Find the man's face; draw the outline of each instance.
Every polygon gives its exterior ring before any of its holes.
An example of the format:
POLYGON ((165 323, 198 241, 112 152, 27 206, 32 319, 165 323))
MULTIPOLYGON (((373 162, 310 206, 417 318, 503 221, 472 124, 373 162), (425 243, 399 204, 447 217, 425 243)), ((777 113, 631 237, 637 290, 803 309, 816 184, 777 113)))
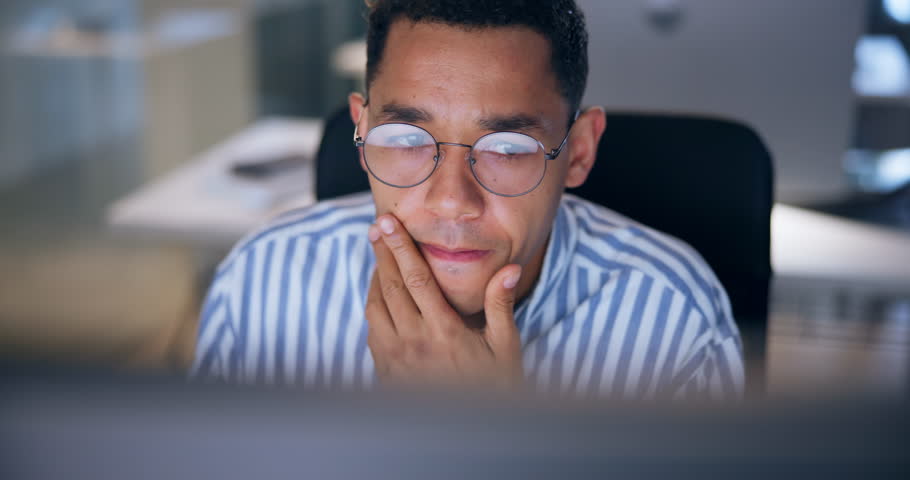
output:
MULTIPOLYGON (((557 146, 566 134, 569 106, 560 94, 550 64, 550 46, 544 37, 527 28, 487 28, 468 31, 440 24, 397 21, 389 33, 380 68, 370 88, 369 106, 363 109, 352 100, 352 111, 362 136, 378 124, 399 122, 415 124, 425 129, 438 141, 470 145, 497 125, 533 136, 549 150, 557 146)), ((369 177, 378 215, 390 212, 400 220, 420 248, 449 303, 462 315, 472 315, 482 311, 485 288, 491 277, 508 262, 522 264, 524 271, 516 293, 519 298, 527 294, 539 274, 550 230, 566 180, 568 151, 548 163, 545 177, 535 190, 520 197, 502 197, 486 191, 473 177, 468 161, 469 149, 456 146, 441 146, 440 162, 434 173, 422 184, 408 188, 389 187, 369 177)))

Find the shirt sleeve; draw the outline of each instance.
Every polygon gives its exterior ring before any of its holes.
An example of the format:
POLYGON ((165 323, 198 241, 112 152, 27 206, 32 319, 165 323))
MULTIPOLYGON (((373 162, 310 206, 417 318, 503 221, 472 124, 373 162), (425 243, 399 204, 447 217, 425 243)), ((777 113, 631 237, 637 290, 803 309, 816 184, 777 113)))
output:
POLYGON ((674 399, 712 400, 721 401, 739 400, 743 397, 744 381, 744 367, 738 336, 735 332, 724 334, 716 327, 716 323, 729 320, 725 318, 720 318, 713 322, 706 321, 701 314, 697 314, 694 320, 700 324, 698 332, 688 344, 680 356, 681 360, 678 364, 667 394, 674 399))
POLYGON ((237 352, 237 337, 234 322, 235 317, 232 312, 232 303, 231 286, 233 282, 235 266, 227 263, 218 270, 204 302, 200 320, 194 361, 190 373, 190 380, 231 382, 236 379, 239 373, 239 356, 237 352))

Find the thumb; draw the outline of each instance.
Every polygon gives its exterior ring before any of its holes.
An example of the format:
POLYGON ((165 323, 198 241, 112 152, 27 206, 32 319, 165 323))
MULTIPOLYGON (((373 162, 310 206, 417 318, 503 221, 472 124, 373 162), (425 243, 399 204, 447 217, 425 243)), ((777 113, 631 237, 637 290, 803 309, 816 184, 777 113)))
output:
POLYGON ((516 287, 522 271, 521 266, 516 264, 509 264, 504 267, 492 277, 485 290, 484 307, 486 322, 485 337, 495 355, 508 355, 520 350, 520 342, 517 328, 514 321, 514 310, 516 287))

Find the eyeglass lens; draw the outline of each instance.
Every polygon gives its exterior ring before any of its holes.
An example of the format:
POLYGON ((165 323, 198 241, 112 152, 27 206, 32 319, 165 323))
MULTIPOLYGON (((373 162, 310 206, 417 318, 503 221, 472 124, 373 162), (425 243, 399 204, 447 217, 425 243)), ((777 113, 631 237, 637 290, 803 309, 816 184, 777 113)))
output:
MULTIPOLYGON (((545 173, 546 165, 545 151, 539 142, 530 136, 513 132, 496 132, 481 137, 474 145, 471 152, 471 167, 475 177, 486 189, 496 194, 509 196, 525 194, 537 186, 545 173)), ((432 174, 436 166, 438 150, 436 140, 425 130, 410 124, 383 124, 372 129, 368 134, 364 144, 364 159, 371 173, 379 180, 392 186, 404 188, 420 184, 432 174)))

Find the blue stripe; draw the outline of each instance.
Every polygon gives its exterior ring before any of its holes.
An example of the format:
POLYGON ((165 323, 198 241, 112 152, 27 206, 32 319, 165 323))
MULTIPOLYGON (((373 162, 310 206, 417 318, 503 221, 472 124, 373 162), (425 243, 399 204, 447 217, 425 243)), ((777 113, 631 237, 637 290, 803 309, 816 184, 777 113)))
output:
POLYGON ((633 268, 628 265, 610 260, 602 256, 587 245, 579 244, 577 247, 577 251, 578 255, 586 259, 596 265, 608 270, 628 270, 633 268))
POLYGON ((604 327, 603 334, 598 340, 595 360, 592 378, 593 389, 589 389, 593 392, 599 392, 601 389, 602 376, 599 372, 603 372, 608 346, 613 333, 613 329, 620 306, 630 279, 630 273, 627 271, 623 271, 618 278, 617 285, 604 327))
POLYGON ((692 300, 693 306, 703 317, 709 318, 699 305, 695 302, 695 298, 692 290, 684 280, 680 277, 678 273, 663 262, 638 248, 620 241, 616 237, 607 236, 602 239, 617 250, 641 258, 649 263, 663 275, 664 275, 671 284, 692 300))
POLYGON ((316 223, 329 216, 336 213, 340 214, 343 213, 342 208, 355 209, 364 207, 368 204, 365 202, 360 205, 354 205, 347 207, 339 207, 329 202, 323 202, 312 206, 290 211, 273 220, 273 224, 266 228, 250 239, 248 243, 252 243, 266 235, 291 226, 304 226, 311 223, 316 223), (284 219, 293 215, 295 218, 285 222, 284 219), (319 211, 320 207, 324 210, 319 211), (305 213, 308 216, 304 217, 305 213))
POLYGON ((374 253, 371 247, 366 248, 366 257, 359 281, 358 285, 359 289, 358 291, 362 293, 361 297, 363 302, 362 308, 365 308, 369 288, 369 284, 375 265, 375 258, 374 253))
POLYGON ((702 367, 706 357, 706 348, 701 348, 688 360, 676 374, 673 379, 668 385, 671 393, 676 393, 679 389, 683 387, 690 381, 697 370, 702 367))
POLYGON ((288 320, 287 315, 288 293, 292 263, 297 247, 297 242, 293 240, 289 240, 285 255, 285 259, 282 266, 280 291, 279 298, 275 353, 275 358, 276 378, 287 381, 285 371, 285 359, 286 327, 288 320))
MULTIPOLYGON (((604 296, 603 286, 594 295, 588 318, 583 322, 579 348, 579 361, 574 370, 570 388, 575 392, 579 387, 579 381, 581 370, 592 335, 593 325, 596 321, 595 315, 604 296)), ((601 273, 599 285, 607 285, 610 275, 601 273)))
POLYGON ((555 243, 552 247, 551 263, 549 275, 552 277, 547 279, 547 284, 552 284, 559 280, 557 276, 560 272, 560 267, 563 263, 564 258, 566 254, 565 250, 567 245, 569 232, 567 223, 568 223, 565 212, 561 209, 559 209, 556 216, 551 234, 551 238, 555 238, 555 243))
POLYGON ((213 288, 210 293, 209 299, 206 303, 201 316, 202 320, 200 323, 199 334, 203 333, 205 325, 209 322, 211 317, 217 308, 225 301, 224 294, 220 293, 215 293, 215 289, 213 288))
POLYGON ((671 379, 674 369, 676 368, 675 359, 678 353, 682 336, 687 325, 688 319, 692 309, 691 302, 687 301, 685 307, 677 318, 674 332, 669 349, 666 356, 662 369, 659 382, 660 385, 667 385, 671 379))
POLYGON ((642 397, 646 395, 647 391, 653 377, 665 328, 668 322, 669 310, 672 303, 673 293, 671 289, 664 287, 657 315, 655 319, 656 324, 652 332, 643 364, 641 378, 637 396, 642 397))
POLYGON ((731 337, 735 337, 740 350, 742 350, 741 338, 735 335, 730 323, 735 323, 735 312, 730 312, 734 317, 728 319, 724 312, 723 303, 721 299, 721 293, 719 288, 716 284, 712 289, 713 297, 713 301, 717 315, 718 321, 715 322, 721 336, 725 338, 731 337), (726 321, 724 320, 730 320, 731 322, 726 321))
POLYGON ((329 238, 333 237, 339 230, 352 225, 362 225, 365 233, 367 228, 374 220, 374 215, 360 215, 348 217, 340 218, 335 222, 321 228, 315 231, 306 229, 307 224, 313 223, 311 219, 299 220, 284 225, 280 228, 274 227, 257 235, 255 241, 264 241, 264 238, 272 235, 279 236, 286 236, 292 239, 304 237, 310 238, 318 241, 328 237, 329 238), (303 230, 293 233, 282 230, 303 230))
MULTIPOLYGON (((255 250, 251 248, 247 252, 247 258, 245 263, 244 280, 240 315, 241 317, 239 337, 237 340, 238 345, 238 349, 245 357, 247 350, 249 311, 251 307, 251 297, 253 285, 253 273, 255 265, 255 250)), ((239 378, 248 379, 248 372, 238 372, 239 378)))
MULTIPOLYGON (((550 376, 552 380, 551 384, 557 388, 562 384, 563 365, 565 357, 568 353, 565 349, 568 339, 576 327, 576 322, 584 322, 589 323, 593 313, 589 311, 587 318, 583 318, 579 315, 570 315, 565 321, 561 337, 553 353, 554 358, 552 365, 550 376)), ((579 293, 576 298, 588 300, 588 291, 587 282, 588 270, 580 266, 577 270, 577 290, 579 293)), ((583 305, 586 301, 581 301, 579 306, 583 305)), ((589 309, 592 302, 588 301, 589 309)))
POLYGON ((343 379, 343 368, 347 346, 346 340, 351 319, 351 311, 353 303, 353 297, 352 288, 346 288, 343 293, 342 306, 338 337, 338 343, 334 354, 333 365, 331 376, 333 386, 339 386, 343 379))
POLYGON ((634 347, 642 321, 643 312, 651 291, 653 280, 649 277, 645 277, 638 292, 624 340, 617 367, 616 375, 613 382, 614 391, 624 392, 626 380, 628 377, 628 372, 634 351, 634 347))
MULTIPOLYGON (((538 286, 541 282, 549 291, 549 283, 548 278, 544 278, 544 273, 548 276, 555 274, 560 260, 560 253, 564 243, 564 236, 557 231, 552 237, 553 245, 550 247, 555 254, 549 255, 548 262, 542 270, 541 278, 538 281, 538 286)), ((529 315, 528 319, 533 319, 528 328, 527 342, 530 343, 534 341, 539 337, 544 319, 538 304, 534 310, 534 315, 529 315)), ((559 217, 557 217, 557 224, 564 224, 565 222, 559 222, 559 217)), ((545 349, 544 342, 539 346, 545 349)), ((542 357, 537 356, 537 361, 542 357)))
POLYGON ((317 211, 321 208, 324 208, 337 211, 342 210, 359 209, 373 204, 372 196, 365 190, 364 192, 356 193, 350 195, 346 197, 329 199, 312 205, 297 207, 282 213, 273 219, 273 222, 281 221, 289 217, 299 217, 307 213, 307 211, 317 211), (359 200, 356 202, 351 200, 359 200))
POLYGON ((268 317, 266 309, 268 303, 267 298, 269 287, 269 281, 271 265, 275 242, 274 240, 267 243, 261 278, 260 303, 260 348, 258 354, 256 377, 256 383, 264 382, 266 374, 266 367, 265 369, 267 344, 266 344, 267 318, 268 317))
POLYGON ((326 322, 331 321, 335 321, 338 319, 328 319, 325 314, 328 312, 328 302, 331 296, 334 283, 337 266, 339 246, 339 238, 332 239, 330 257, 326 266, 326 272, 327 276, 323 281, 318 310, 320 316, 316 319, 310 319, 315 323, 317 339, 319 339, 319 352, 317 358, 315 385, 323 385, 325 375, 324 368, 323 353, 326 347, 323 343, 325 339, 326 322))
POLYGON ((610 221, 603 217, 604 212, 598 211, 604 207, 602 207, 588 203, 589 204, 578 203, 587 214, 591 218, 595 220, 600 224, 606 226, 610 228, 621 228, 618 224, 610 221))
POLYGON ((680 263, 695 281, 701 289, 703 293, 708 299, 712 298, 712 290, 708 282, 698 271, 692 263, 692 259, 683 255, 680 251, 675 248, 671 247, 665 242, 646 231, 638 227, 631 227, 627 230, 640 237, 648 241, 672 257, 680 263))
MULTIPOLYGON (((213 342, 211 343, 212 347, 207 350, 201 360, 199 370, 199 375, 202 377, 212 377, 211 367, 214 362, 220 355, 220 351, 219 347, 222 341, 223 336, 228 328, 228 324, 223 322, 217 329, 213 342)), ((221 372, 222 376, 226 372, 221 372)), ((221 367, 224 368, 223 362, 221 367)))
POLYGON ((229 273, 232 269, 233 261, 226 261, 219 264, 214 273, 212 281, 212 285, 217 285, 222 282, 225 275, 229 273))
MULTIPOLYGON (((271 225, 248 238, 242 240, 235 249, 236 254, 241 254, 259 242, 269 240, 265 237, 285 235, 290 239, 297 239, 304 236, 311 237, 318 239, 331 236, 339 229, 355 224, 363 224, 365 228, 375 220, 375 215, 371 214, 344 217, 333 223, 316 231, 304 229, 310 224, 315 223, 333 213, 338 213, 337 210, 329 209, 311 217, 299 218, 287 222, 271 225), (305 230, 292 235, 284 230, 299 229, 305 230)), ((228 262, 232 260, 229 255, 228 262)))
POLYGON ((321 202, 311 205, 292 209, 280 214, 272 220, 276 227, 295 223, 301 220, 308 220, 312 218, 323 218, 328 213, 332 213, 338 211, 334 207, 331 202, 321 202), (301 218, 305 215, 312 215, 311 217, 301 218))
POLYGON ((369 225, 373 222, 374 218, 372 215, 366 215, 362 216, 352 217, 342 219, 323 230, 316 232, 302 232, 290 237, 295 238, 305 236, 320 240, 327 237, 331 237, 336 234, 336 232, 346 227, 353 225, 362 225, 364 229, 364 236, 366 236, 366 232, 369 225))
MULTIPOLYGON (((557 322, 565 316, 568 309, 567 305, 569 292, 568 291, 569 282, 567 280, 560 283, 557 288, 556 299, 557 304, 555 313, 556 317, 552 319, 541 319, 536 323, 541 326, 544 322, 548 323, 548 331, 552 331, 557 322)), ((548 340, 545 335, 538 343, 538 349, 536 353, 536 357, 535 366, 540 366, 542 361, 547 353, 548 340)))
MULTIPOLYGON (((297 381, 302 380, 305 376, 307 366, 306 359, 306 350, 309 322, 315 320, 309 318, 308 314, 307 301, 315 301, 315 299, 308 299, 304 298, 301 304, 300 313, 297 346, 298 347, 297 360, 298 367, 297 372, 297 381)), ((301 294, 307 291, 311 281, 315 281, 313 273, 313 268, 317 247, 317 242, 313 241, 308 245, 306 254, 304 258, 304 266, 301 276, 301 294)))
POLYGON ((734 382, 728 361, 724 350, 721 345, 716 347, 715 353, 716 353, 715 357, 717 364, 717 369, 720 376, 721 383, 724 393, 727 398, 732 398, 735 396, 734 387, 735 382, 734 382))
MULTIPOLYGON (((676 249, 671 247, 659 239, 638 227, 632 227, 628 230, 646 240, 667 253, 681 264, 693 279, 703 294, 712 304, 718 317, 723 319, 723 316, 716 299, 716 286, 712 287, 704 276, 700 274, 693 264, 692 259, 684 255, 676 249)), ((729 326, 725 321, 718 321, 717 326, 725 337, 731 334, 729 326)))
MULTIPOLYGON (((665 276, 675 287, 693 299, 694 307, 706 318, 710 318, 695 301, 694 293, 688 283, 682 279, 678 272, 659 259, 645 252, 641 249, 618 239, 616 235, 601 235, 599 238, 620 252, 626 253, 646 261, 665 276)), ((628 231, 636 237, 649 241, 678 261, 692 274, 691 264, 672 248, 657 241, 640 229, 635 227, 628 227, 623 231, 628 231)), ((611 224, 599 218, 590 218, 591 222, 600 226, 611 228, 611 224)), ((588 229, 592 229, 591 224, 585 218, 579 218, 579 223, 588 229)), ((701 288, 702 292, 709 301, 713 298, 709 289, 701 288)), ((702 287, 698 280, 701 276, 693 275, 698 285, 702 287)))
POLYGON ((515 313, 516 316, 514 320, 517 328, 519 332, 524 331, 525 325, 528 320, 530 308, 524 308, 530 304, 531 298, 533 295, 533 289, 532 292, 522 299, 516 304, 515 313))
POLYGON ((364 321, 364 325, 359 334, 357 342, 356 352, 354 360, 354 386, 366 386, 366 373, 363 366, 365 356, 369 354, 367 351, 367 342, 368 324, 364 321))
MULTIPOLYGON (((354 385, 360 386, 365 384, 363 368, 363 360, 368 346, 367 344, 368 324, 365 319, 363 323, 358 336, 355 356, 354 361, 354 385)), ((371 273, 375 264, 375 259, 371 248, 369 248, 367 254, 372 260, 361 272, 360 285, 360 291, 363 292, 362 298, 363 304, 359 306, 361 313, 365 311, 371 273)))
POLYGON ((238 383, 241 379, 241 372, 244 365, 242 356, 244 353, 240 348, 240 344, 237 339, 237 335, 234 335, 234 319, 230 305, 230 301, 225 301, 225 323, 234 337, 234 343, 228 359, 229 365, 227 378, 233 383, 238 383))

